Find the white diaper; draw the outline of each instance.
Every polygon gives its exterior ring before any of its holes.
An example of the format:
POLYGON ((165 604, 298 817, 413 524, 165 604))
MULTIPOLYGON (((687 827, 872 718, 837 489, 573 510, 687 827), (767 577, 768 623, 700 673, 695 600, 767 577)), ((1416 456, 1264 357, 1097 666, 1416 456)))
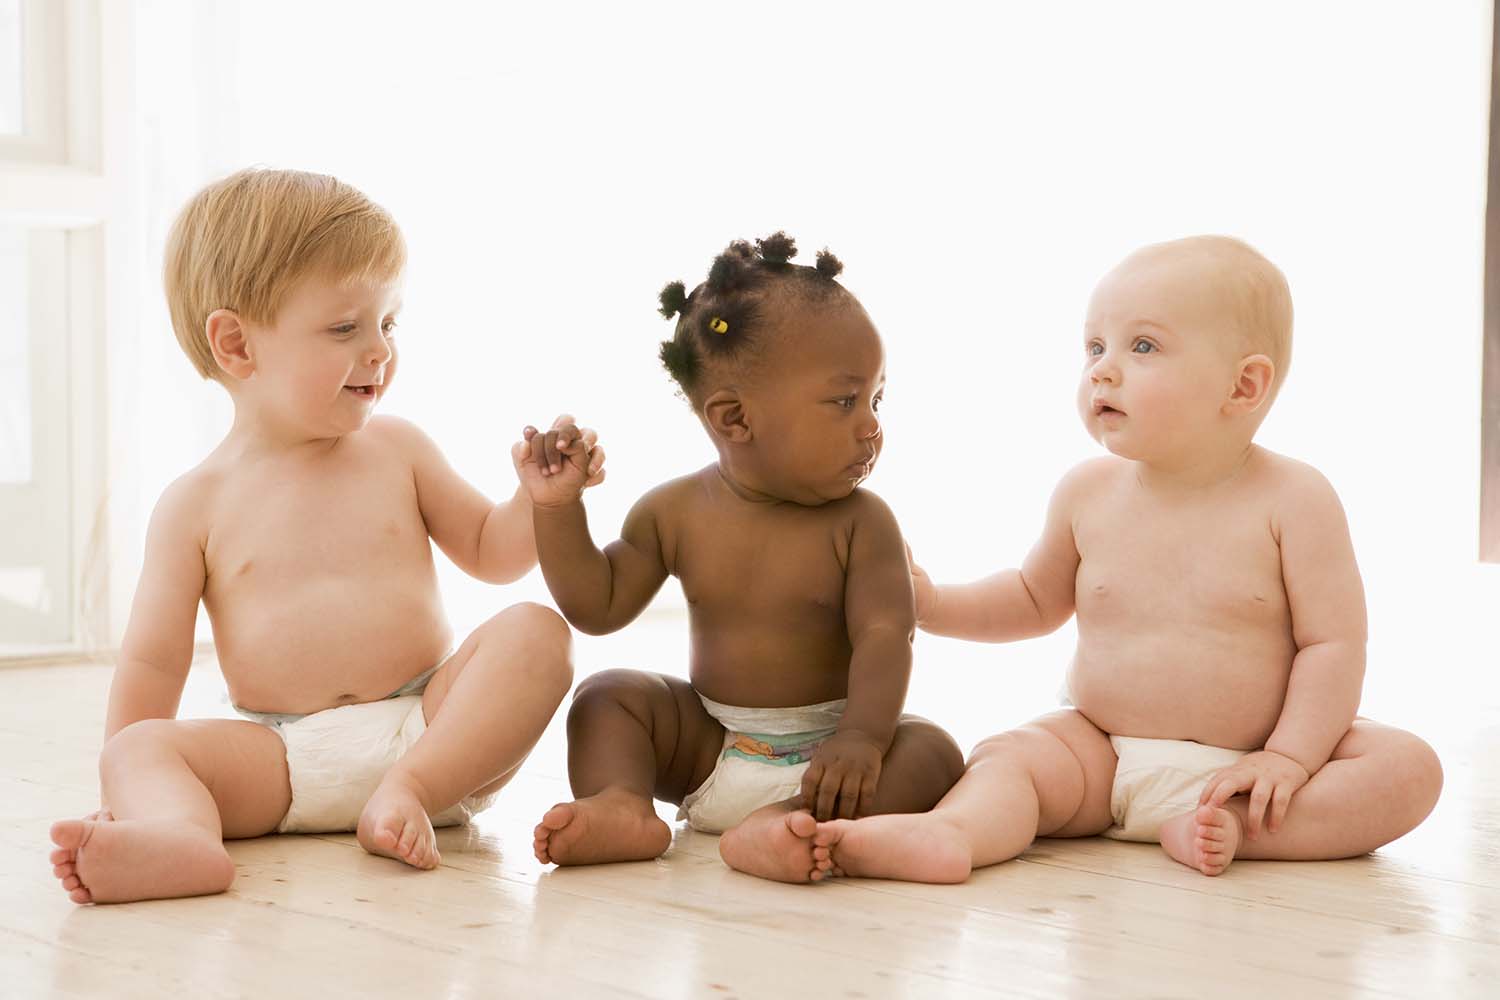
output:
POLYGON ((806 706, 783 708, 747 708, 724 705, 699 695, 706 710, 725 727, 725 737, 718 763, 709 777, 683 800, 676 818, 687 819, 694 830, 718 834, 735 826, 763 806, 787 800, 800 792, 802 777, 817 747, 835 732, 848 700, 842 699, 806 706))
POLYGON ((1111 795, 1111 811, 1114 823, 1102 836, 1127 841, 1158 842, 1160 826, 1167 820, 1197 808, 1204 785, 1213 774, 1245 756, 1247 751, 1220 748, 1189 741, 1137 738, 1111 735, 1110 740, 1118 759, 1111 795))
MULTIPOLYGON (((284 740, 292 795, 290 807, 278 827, 280 834, 353 831, 364 807, 389 768, 413 746, 426 729, 421 692, 431 674, 431 670, 388 697, 378 701, 342 706, 303 716, 241 712, 246 717, 276 730, 284 740)), ((495 796, 470 796, 430 819, 435 827, 461 825, 488 806, 495 796)))

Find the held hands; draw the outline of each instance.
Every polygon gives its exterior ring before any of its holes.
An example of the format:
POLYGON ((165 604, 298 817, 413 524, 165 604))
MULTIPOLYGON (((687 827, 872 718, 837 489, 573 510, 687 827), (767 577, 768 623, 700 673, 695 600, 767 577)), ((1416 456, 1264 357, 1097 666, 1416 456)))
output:
POLYGON ((882 766, 883 750, 874 739, 856 731, 836 733, 823 742, 815 752, 803 778, 801 790, 802 803, 821 822, 836 817, 853 819, 871 806, 882 766))
POLYGON ((914 562, 910 546, 906 544, 906 553, 915 593, 916 605, 916 620, 919 625, 929 617, 936 599, 936 586, 926 572, 914 562))
POLYGON ((1200 797, 1200 803, 1221 807, 1231 798, 1243 792, 1249 791, 1247 836, 1253 840, 1259 837, 1263 823, 1267 832, 1276 833, 1283 823, 1292 797, 1311 777, 1304 767, 1293 759, 1272 751, 1263 750, 1248 754, 1232 765, 1219 771, 1208 780, 1200 797))
POLYGON ((558 506, 577 500, 585 488, 596 485, 604 480, 605 451, 597 443, 597 433, 591 429, 578 427, 570 414, 563 414, 556 419, 550 429, 544 432, 528 425, 523 431, 523 440, 512 446, 512 458, 518 476, 535 506, 558 506))

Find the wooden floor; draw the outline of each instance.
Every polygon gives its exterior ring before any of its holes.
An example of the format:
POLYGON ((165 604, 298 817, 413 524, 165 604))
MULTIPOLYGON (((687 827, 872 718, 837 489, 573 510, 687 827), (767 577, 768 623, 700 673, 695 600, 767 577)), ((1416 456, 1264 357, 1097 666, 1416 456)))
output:
MULTIPOLYGON (((735 874, 718 861, 715 838, 680 829, 670 852, 656 862, 565 870, 544 869, 530 855, 530 829, 544 808, 567 795, 561 726, 555 722, 520 778, 473 827, 439 832, 444 866, 424 874, 364 854, 350 836, 270 837, 230 846, 240 874, 231 892, 211 898, 80 908, 66 901, 45 862, 49 821, 83 813, 96 802, 95 760, 109 674, 107 666, 79 663, 0 669, 0 902, 0 996, 200 997, 405 996, 933 997, 995 995, 1037 997, 1496 997, 1500 989, 1500 711, 1465 703, 1459 716, 1434 710, 1423 730, 1444 757, 1448 783, 1438 811, 1419 831, 1366 859, 1317 864, 1236 863, 1224 877, 1209 880, 1170 862, 1156 847, 1095 840, 1039 842, 1020 859, 976 874, 966 885, 943 887, 849 880, 811 887, 782 886, 735 874)), ((192 672, 183 714, 225 715, 222 688, 211 661, 192 672)), ((605 666, 619 648, 580 645, 580 674, 605 666)), ((677 655, 681 631, 662 632, 656 656, 677 655)), ((984 731, 971 706, 960 741, 967 746, 984 731)), ((913 692, 953 688, 940 676, 913 692)))

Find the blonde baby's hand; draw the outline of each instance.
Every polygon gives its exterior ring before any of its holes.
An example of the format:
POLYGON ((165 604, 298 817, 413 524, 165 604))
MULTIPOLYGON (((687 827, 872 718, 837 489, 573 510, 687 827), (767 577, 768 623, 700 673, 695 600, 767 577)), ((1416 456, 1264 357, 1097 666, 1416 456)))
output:
POLYGON ((802 781, 801 794, 803 804, 820 822, 836 817, 852 819, 859 815, 861 806, 868 809, 873 802, 883 761, 883 752, 876 740, 861 733, 849 731, 836 733, 823 742, 815 752, 802 781))
POLYGON ((922 624, 931 613, 936 597, 936 587, 927 573, 914 562, 910 546, 906 544, 906 552, 915 594, 917 624, 922 624))
POLYGON ((576 501, 585 489, 604 481, 604 449, 597 445, 597 435, 592 429, 577 427, 571 414, 558 416, 549 430, 542 431, 532 426, 523 429, 523 439, 512 447, 512 456, 516 472, 534 505, 556 506, 576 501))
POLYGON ((1200 797, 1200 803, 1221 807, 1233 796, 1249 792, 1247 836, 1251 839, 1258 839, 1263 825, 1268 833, 1276 833, 1284 822, 1292 797, 1310 779, 1307 770, 1295 760, 1275 752, 1264 750, 1248 754, 1232 765, 1219 771, 1208 780, 1200 797))

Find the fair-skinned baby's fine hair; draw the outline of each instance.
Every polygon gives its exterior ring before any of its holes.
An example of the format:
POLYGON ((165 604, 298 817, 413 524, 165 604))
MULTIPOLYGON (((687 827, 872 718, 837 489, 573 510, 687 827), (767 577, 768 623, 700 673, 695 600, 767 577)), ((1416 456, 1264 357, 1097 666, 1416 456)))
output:
POLYGON ((249 168, 206 186, 187 203, 174 223, 165 248, 164 282, 173 328, 180 345, 202 377, 220 379, 221 375, 206 335, 208 316, 220 308, 234 311, 244 323, 270 324, 294 286, 312 276, 335 284, 395 280, 405 268, 406 252, 403 236, 391 215, 355 188, 330 176, 299 171, 249 168))
POLYGON ((1203 265, 1230 306, 1241 342, 1235 346, 1245 355, 1258 353, 1266 355, 1275 367, 1270 399, 1274 399, 1284 381, 1291 360, 1293 309, 1288 282, 1279 268, 1247 243, 1236 238, 1219 235, 1202 235, 1146 246, 1136 253, 1153 257, 1158 254, 1184 255, 1203 265))

